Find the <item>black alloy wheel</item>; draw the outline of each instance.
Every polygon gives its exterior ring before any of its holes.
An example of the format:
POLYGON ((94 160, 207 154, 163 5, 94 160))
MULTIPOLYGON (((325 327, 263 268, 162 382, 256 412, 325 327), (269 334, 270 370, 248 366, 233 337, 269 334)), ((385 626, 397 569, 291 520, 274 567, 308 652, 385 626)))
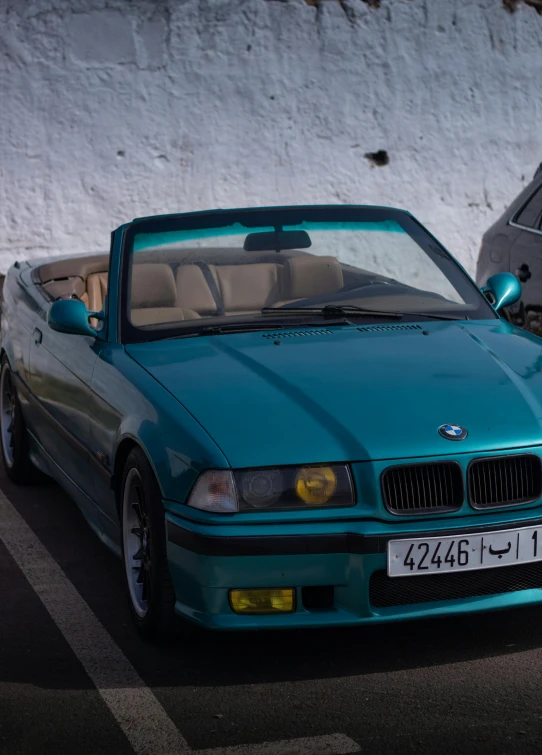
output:
POLYGON ((160 489, 150 463, 142 450, 136 446, 129 454, 124 467, 121 491, 122 554, 131 615, 138 630, 146 639, 164 640, 177 635, 181 629, 188 634, 190 627, 175 617, 174 610, 176 598, 168 567, 166 545, 165 516, 160 489))

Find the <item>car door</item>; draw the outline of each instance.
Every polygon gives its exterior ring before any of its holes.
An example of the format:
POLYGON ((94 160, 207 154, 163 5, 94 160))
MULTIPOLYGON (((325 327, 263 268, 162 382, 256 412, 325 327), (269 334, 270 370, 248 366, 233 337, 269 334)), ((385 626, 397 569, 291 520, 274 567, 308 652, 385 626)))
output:
MULTIPOLYGON (((117 503, 111 479, 113 461, 123 418, 130 415, 137 417, 137 410, 144 405, 143 397, 119 368, 119 362, 129 362, 122 345, 104 342, 97 343, 98 357, 92 378, 92 404, 90 410, 90 442, 95 458, 100 460, 103 469, 94 468, 94 481, 97 502, 100 508, 103 531, 103 537, 113 548, 118 549, 119 537, 119 523, 117 503)), ((136 418, 133 430, 139 425, 136 418)))
POLYGON ((538 185, 527 201, 511 220, 510 225, 519 231, 515 242, 510 253, 510 270, 520 278, 523 288, 522 301, 525 307, 535 307, 542 308, 542 183, 538 185))
MULTIPOLYGON (((12 290, 5 288, 2 306, 2 338, 10 363, 11 368, 25 383, 28 378, 31 336, 36 323, 40 319, 43 306, 43 299, 36 290, 31 279, 31 267, 15 273, 16 283, 12 290)), ((20 264, 16 263, 14 267, 16 271, 20 269, 20 264)), ((23 401, 23 409, 26 415, 26 406, 23 401)))
POLYGON ((57 465, 64 475, 84 493, 82 506, 93 520, 97 518, 93 475, 89 460, 89 427, 90 385, 97 356, 95 339, 87 336, 65 334, 51 330, 47 324, 45 314, 38 322, 31 337, 30 352, 30 369, 28 378, 29 388, 37 401, 38 409, 34 409, 33 427, 39 441, 53 462, 57 465))

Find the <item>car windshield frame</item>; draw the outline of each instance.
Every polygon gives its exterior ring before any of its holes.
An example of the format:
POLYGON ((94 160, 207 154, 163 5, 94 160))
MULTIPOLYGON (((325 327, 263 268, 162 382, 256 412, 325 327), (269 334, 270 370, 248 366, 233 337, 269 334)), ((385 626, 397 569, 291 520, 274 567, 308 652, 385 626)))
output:
MULTIPOLYGON (((380 223, 393 220, 413 239, 451 282, 460 284, 458 291, 472 289, 479 306, 467 315, 469 320, 498 319, 498 315, 487 301, 480 290, 460 265, 442 245, 416 218, 406 211, 393 208, 362 205, 309 205, 301 206, 216 210, 141 218, 135 220, 124 228, 121 253, 118 323, 121 343, 137 343, 196 334, 213 324, 209 318, 182 321, 153 328, 135 326, 130 319, 131 260, 136 236, 140 234, 161 234, 171 232, 202 231, 202 237, 209 231, 239 224, 247 228, 247 235, 255 229, 275 226, 295 226, 304 222, 321 223, 380 223)), ((228 316, 227 323, 244 323, 253 326, 261 322, 262 330, 269 327, 269 316, 253 315, 228 316)), ((286 327, 295 327, 295 317, 284 318, 286 327)), ((405 320, 420 319, 404 312, 405 320)), ((306 320, 310 312, 299 314, 300 319, 306 320)), ((382 318, 375 310, 375 319, 381 322, 382 318)))

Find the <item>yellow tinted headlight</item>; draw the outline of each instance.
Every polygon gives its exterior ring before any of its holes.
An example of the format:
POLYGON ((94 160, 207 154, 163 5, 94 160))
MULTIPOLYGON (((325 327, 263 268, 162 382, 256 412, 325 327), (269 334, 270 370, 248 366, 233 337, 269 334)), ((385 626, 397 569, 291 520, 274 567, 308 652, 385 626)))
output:
POLYGON ((282 589, 234 589, 230 590, 230 602, 233 612, 240 614, 259 614, 290 613, 295 610, 295 588, 284 588, 282 589))
POLYGON ((344 464, 322 464, 272 468, 257 468, 234 471, 234 478, 239 504, 238 511, 268 511, 306 509, 318 507, 340 507, 355 505, 354 489, 349 467, 344 464))
POLYGON ((297 474, 295 482, 295 489, 298 496, 306 503, 310 505, 321 505, 327 502, 335 493, 337 486, 337 478, 334 471, 330 466, 325 467, 305 467, 300 469, 297 474))

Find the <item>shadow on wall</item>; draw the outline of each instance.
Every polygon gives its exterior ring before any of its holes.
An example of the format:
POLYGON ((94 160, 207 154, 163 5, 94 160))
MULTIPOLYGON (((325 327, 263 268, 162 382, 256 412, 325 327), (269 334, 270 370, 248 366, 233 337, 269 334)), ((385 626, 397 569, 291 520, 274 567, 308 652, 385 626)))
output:
MULTIPOLYGON (((380 7, 381 0, 361 0, 371 7, 378 8, 380 7)), ((333 1, 331 0, 304 0, 307 4, 315 6, 321 2, 328 1, 333 1)), ((341 2, 341 0, 334 0, 338 2, 341 2)))
POLYGON ((525 4, 530 6, 536 9, 539 14, 542 14, 542 0, 503 0, 503 5, 505 9, 513 13, 520 2, 525 2, 525 4))
MULTIPOLYGON (((542 14, 542 0, 502 0, 505 9, 512 13, 514 12, 519 3, 523 2, 527 5, 536 9, 539 14, 542 14)), ((381 0, 361 0, 369 6, 375 8, 379 8, 381 5, 381 0)), ((304 0, 308 5, 317 6, 320 2, 331 1, 333 0, 304 0)), ((342 0, 334 0, 340 2, 342 0)))

